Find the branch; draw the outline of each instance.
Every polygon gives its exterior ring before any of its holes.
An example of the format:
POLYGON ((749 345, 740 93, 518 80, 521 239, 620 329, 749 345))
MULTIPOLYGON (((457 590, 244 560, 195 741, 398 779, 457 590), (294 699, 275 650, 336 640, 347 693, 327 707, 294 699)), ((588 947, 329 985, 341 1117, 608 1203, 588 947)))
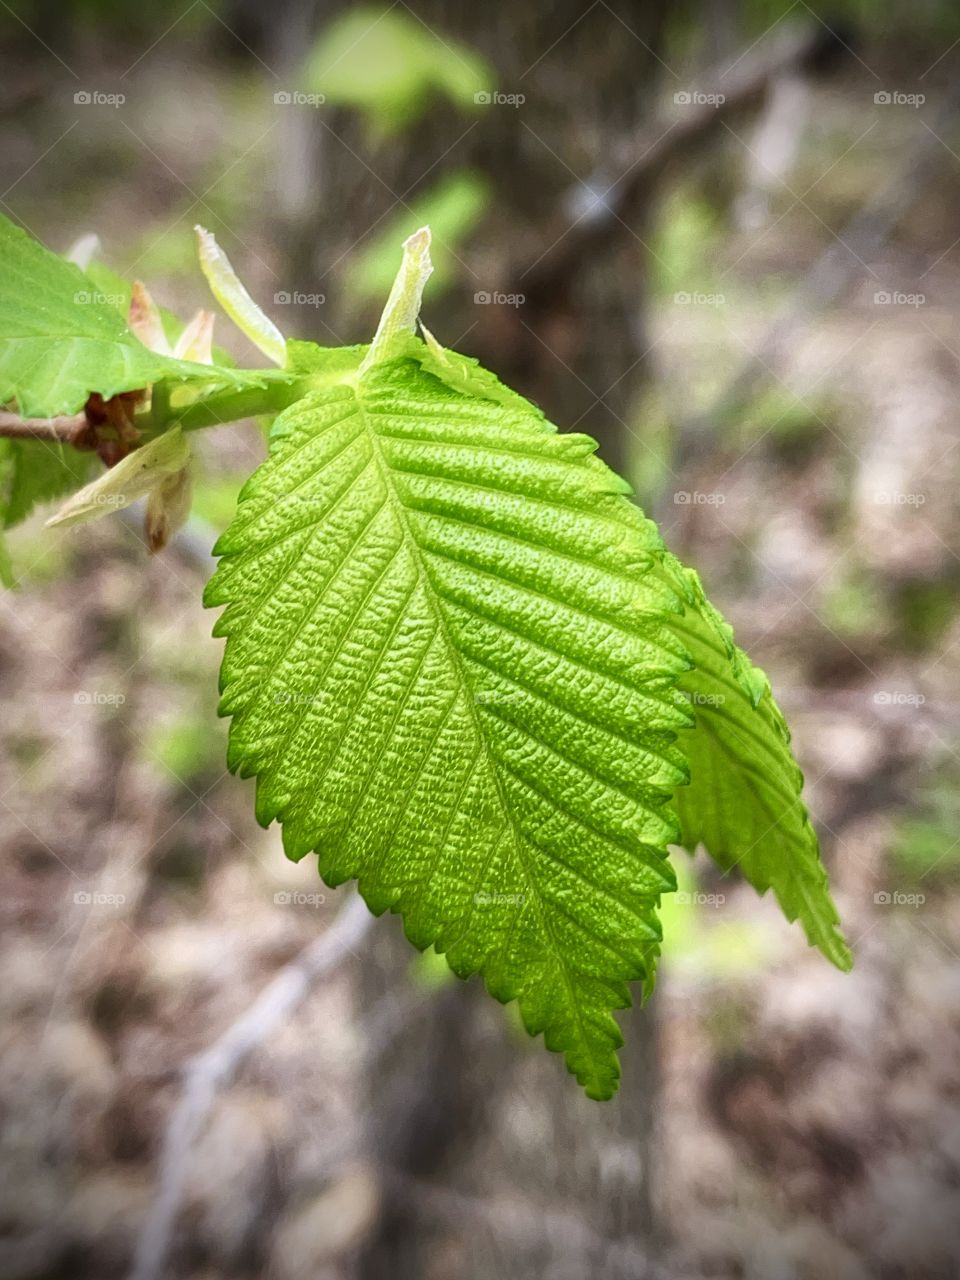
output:
POLYGON ((22 418, 12 412, 0 411, 0 437, 16 439, 25 439, 29 438, 63 443, 77 446, 87 434, 90 425, 85 413, 49 418, 22 418))
POLYGON ((595 251, 628 234, 668 169, 688 158, 712 138, 723 134, 726 120, 761 103, 773 82, 785 72, 808 65, 820 52, 824 35, 816 27, 781 30, 762 41, 725 70, 713 70, 704 76, 704 90, 678 113, 677 108, 657 110, 648 126, 611 149, 605 171, 592 176, 589 187, 606 193, 585 212, 583 208, 583 184, 577 182, 562 202, 563 213, 541 238, 554 247, 518 276, 517 288, 529 296, 565 287, 595 251), (614 181, 610 174, 624 176, 614 181))
POLYGON ((342 909, 328 930, 278 973, 247 1010, 210 1047, 192 1059, 185 1067, 182 1096, 174 1109, 164 1137, 159 1164, 159 1188, 138 1240, 129 1280, 159 1280, 163 1275, 177 1218, 183 1202, 190 1153, 215 1102, 218 1091, 232 1080, 241 1064, 272 1030, 284 1022, 307 996, 314 981, 337 967, 367 933, 373 918, 362 899, 356 896, 342 909))

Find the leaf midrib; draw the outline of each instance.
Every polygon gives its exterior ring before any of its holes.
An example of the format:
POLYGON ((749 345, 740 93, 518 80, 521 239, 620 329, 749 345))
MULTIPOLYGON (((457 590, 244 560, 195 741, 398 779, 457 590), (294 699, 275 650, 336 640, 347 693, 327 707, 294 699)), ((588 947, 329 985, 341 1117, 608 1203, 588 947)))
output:
MULTIPOLYGON (((585 1028, 566 962, 547 916, 541 893, 522 850, 523 835, 518 829, 500 777, 498 763, 493 757, 480 721, 475 700, 469 696, 465 700, 473 726, 512 836, 514 852, 535 900, 542 931, 549 940, 563 983, 580 1038, 582 1048, 591 1064, 594 1086, 609 1086, 609 1069, 604 1070, 595 1059, 591 1042, 585 1028)), ((437 617, 439 631, 452 664, 459 673, 463 687, 472 692, 473 687, 449 630, 443 606, 410 523, 409 515, 400 495, 396 492, 391 468, 383 453, 372 415, 363 400, 363 384, 360 380, 355 389, 357 411, 370 438, 372 450, 382 477, 387 498, 401 526, 425 592, 437 617)))

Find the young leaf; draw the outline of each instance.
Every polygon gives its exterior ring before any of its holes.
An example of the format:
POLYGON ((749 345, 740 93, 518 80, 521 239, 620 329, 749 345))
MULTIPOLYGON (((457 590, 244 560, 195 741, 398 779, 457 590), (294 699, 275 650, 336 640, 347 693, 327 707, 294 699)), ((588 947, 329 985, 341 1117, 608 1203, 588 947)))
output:
POLYGON ((48 526, 70 525, 88 522, 130 505, 140 498, 150 494, 165 481, 178 475, 190 462, 190 449, 182 430, 177 426, 125 456, 115 465, 71 497, 58 512, 47 521, 48 526))
POLYGON ((657 902, 673 884, 665 846, 677 836, 669 795, 687 773, 673 737, 690 719, 672 689, 689 662, 667 625, 680 600, 650 569, 662 552, 654 529, 624 497, 624 484, 593 457, 594 442, 581 435, 559 436, 531 405, 519 410, 454 392, 407 357, 372 366, 356 385, 314 392, 277 419, 269 458, 244 487, 235 520, 215 549, 222 559, 205 597, 209 605, 228 605, 215 630, 228 639, 221 679, 223 714, 232 715, 228 764, 243 776, 257 775, 257 816, 264 825, 278 817, 290 857, 317 851, 322 875, 332 886, 354 876, 373 911, 401 911, 408 935, 421 949, 435 943, 461 977, 479 971, 497 999, 517 999, 528 1029, 562 1052, 591 1097, 609 1097, 617 1086, 620 1033, 610 1010, 629 1004, 628 981, 651 977, 658 948, 657 902))
POLYGON ((228 639, 221 675, 221 713, 232 716, 228 764, 243 776, 257 775, 257 816, 264 825, 278 818, 289 857, 318 853, 321 874, 331 886, 355 877, 372 911, 398 910, 415 945, 437 948, 461 977, 480 972, 496 998, 517 1001, 526 1027, 561 1052, 591 1097, 608 1098, 617 1087, 620 1034, 611 1011, 629 1003, 629 981, 652 983, 658 951, 660 894, 674 885, 665 845, 680 838, 671 793, 682 813, 684 843, 705 842, 723 867, 739 862, 757 889, 773 888, 788 915, 842 968, 849 962, 800 793, 801 779, 765 678, 733 645, 730 630, 704 598, 697 579, 666 551, 653 525, 624 496, 630 489, 594 457, 589 437, 557 435, 539 412, 474 362, 411 334, 429 264, 429 233, 412 236, 374 342, 335 360, 303 343, 290 343, 289 367, 325 380, 276 419, 269 458, 244 487, 234 521, 215 549, 221 558, 205 602, 226 607, 214 631, 228 639))
POLYGON ((196 364, 151 352, 134 336, 116 306, 74 265, 50 252, 0 214, 0 404, 15 399, 23 416, 51 416, 79 411, 93 391, 107 398, 121 392, 139 389, 164 379, 201 383, 210 388, 247 388, 286 378, 280 371, 251 371, 196 364))
POLYGON ((760 894, 772 889, 787 919, 800 921, 810 943, 841 969, 850 969, 853 959, 839 929, 839 919, 819 855, 818 841, 801 798, 803 776, 791 753, 789 732, 765 676, 734 643, 731 628, 704 598, 697 576, 671 559, 672 579, 686 592, 689 608, 674 627, 695 661, 694 669, 684 674, 679 685, 690 700, 697 724, 682 734, 680 743, 690 758, 691 785, 678 789, 676 798, 685 846, 692 851, 700 842, 723 870, 738 869, 760 894))
POLYGON ((198 225, 194 229, 197 236, 200 265, 213 293, 227 314, 248 338, 273 362, 282 366, 285 362, 285 340, 277 328, 253 300, 237 276, 228 258, 212 234, 198 225))

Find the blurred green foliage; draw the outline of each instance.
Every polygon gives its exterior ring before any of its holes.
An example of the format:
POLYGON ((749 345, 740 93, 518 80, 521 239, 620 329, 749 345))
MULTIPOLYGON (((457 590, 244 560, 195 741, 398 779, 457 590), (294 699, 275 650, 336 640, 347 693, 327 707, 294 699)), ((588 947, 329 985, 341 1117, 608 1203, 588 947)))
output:
POLYGON ((946 880, 955 880, 960 872, 960 779, 956 765, 952 762, 918 790, 913 810, 896 823, 890 854, 892 865, 912 889, 921 881, 933 885, 946 880))
POLYGON ((494 90, 496 83, 492 70, 480 57, 452 38, 438 36, 410 11, 398 7, 382 10, 364 7, 347 10, 325 30, 310 55, 305 68, 305 89, 322 94, 328 103, 356 108, 365 115, 373 139, 383 139, 409 128, 421 116, 431 99, 438 96, 464 111, 476 111, 475 95, 494 90))
POLYGON ((451 174, 414 200, 394 218, 389 220, 384 231, 353 258, 348 286, 357 300, 363 302, 380 300, 388 294, 396 271, 397 245, 421 226, 429 225, 432 231, 431 254, 434 270, 431 280, 431 293, 434 297, 456 277, 456 250, 477 224, 490 197, 489 183, 478 175, 463 171, 451 174))
POLYGON ((725 888, 703 890, 694 861, 682 851, 671 856, 671 864, 677 876, 678 892, 664 896, 659 910, 663 934, 662 948, 665 967, 708 977, 725 977, 752 973, 763 967, 770 955, 770 943, 764 928, 745 920, 731 918, 728 908, 728 894, 725 888))

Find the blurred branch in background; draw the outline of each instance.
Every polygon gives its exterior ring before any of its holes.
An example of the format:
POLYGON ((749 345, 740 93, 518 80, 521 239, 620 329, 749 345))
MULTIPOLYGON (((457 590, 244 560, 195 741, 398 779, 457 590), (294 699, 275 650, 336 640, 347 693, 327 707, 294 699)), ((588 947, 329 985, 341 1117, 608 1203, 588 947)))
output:
POLYGON ((129 1280, 160 1280, 165 1274, 167 1259, 185 1192, 191 1150, 211 1111, 219 1090, 228 1085, 249 1054, 290 1017, 318 980, 354 953, 374 921, 362 898, 351 896, 327 931, 278 973, 249 1009, 210 1046, 184 1068, 182 1096, 169 1119, 161 1148, 157 1194, 138 1241, 129 1280))

